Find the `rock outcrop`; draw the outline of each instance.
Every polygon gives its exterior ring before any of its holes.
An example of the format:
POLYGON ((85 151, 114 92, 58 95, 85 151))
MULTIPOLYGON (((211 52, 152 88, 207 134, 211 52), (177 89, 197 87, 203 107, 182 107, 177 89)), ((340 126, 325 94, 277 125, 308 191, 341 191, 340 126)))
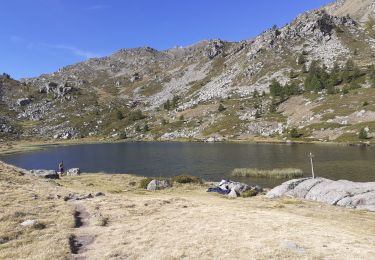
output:
POLYGON ((221 194, 226 195, 229 197, 234 198, 238 197, 242 195, 246 192, 252 192, 253 196, 254 196, 263 191, 263 190, 260 186, 256 185, 250 185, 243 183, 225 180, 222 180, 217 186, 209 188, 206 192, 215 192, 221 194))
POLYGON ((31 170, 30 173, 35 176, 38 177, 50 179, 59 179, 59 177, 58 173, 54 170, 37 169, 35 170, 31 170))
POLYGON ((370 211, 375 211, 375 182, 363 183, 347 181, 348 180, 341 180, 335 181, 323 178, 303 178, 301 179, 296 179, 288 181, 276 187, 267 193, 267 198, 275 198, 284 196, 288 196, 327 203, 332 205, 336 205, 351 208, 366 209, 370 211))

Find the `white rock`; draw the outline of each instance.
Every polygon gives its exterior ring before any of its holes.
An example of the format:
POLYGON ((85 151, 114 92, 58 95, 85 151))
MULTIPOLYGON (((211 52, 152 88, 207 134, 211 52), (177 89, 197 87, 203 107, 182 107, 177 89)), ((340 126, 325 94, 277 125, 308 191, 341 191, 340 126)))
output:
POLYGON ((38 221, 37 223, 37 220, 27 220, 23 222, 19 225, 26 227, 30 226, 34 226, 37 225, 38 221))

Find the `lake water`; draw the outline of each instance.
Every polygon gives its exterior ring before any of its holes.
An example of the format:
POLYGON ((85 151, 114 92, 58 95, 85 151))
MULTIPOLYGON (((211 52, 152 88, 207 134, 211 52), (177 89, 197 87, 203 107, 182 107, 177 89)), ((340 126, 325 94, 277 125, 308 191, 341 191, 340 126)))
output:
POLYGON ((145 176, 170 176, 184 174, 199 176, 206 180, 217 181, 228 178, 248 183, 255 183, 267 187, 273 187, 284 180, 276 180, 256 178, 231 178, 230 173, 235 168, 254 167, 267 169, 289 167, 302 169, 307 177, 311 173, 308 155, 311 151, 315 155, 314 162, 316 175, 333 179, 346 179, 356 181, 375 181, 375 149, 371 147, 354 147, 325 145, 293 144, 289 145, 281 144, 249 144, 215 143, 211 144, 203 143, 142 143, 89 144, 52 147, 42 150, 0 156, 0 160, 28 169, 56 169, 59 162, 63 160, 66 168, 78 167, 84 172, 128 173, 145 176))

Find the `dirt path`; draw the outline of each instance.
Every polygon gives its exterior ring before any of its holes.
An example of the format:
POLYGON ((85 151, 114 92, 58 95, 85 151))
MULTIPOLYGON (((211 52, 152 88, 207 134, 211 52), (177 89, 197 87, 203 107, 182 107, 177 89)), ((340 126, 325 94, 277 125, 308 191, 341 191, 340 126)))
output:
POLYGON ((78 260, 87 259, 84 253, 87 252, 87 246, 94 242, 95 236, 88 234, 86 230, 90 225, 90 214, 82 204, 74 204, 75 211, 74 212, 75 224, 75 228, 80 230, 78 235, 74 235, 70 237, 70 248, 72 255, 71 259, 78 260))

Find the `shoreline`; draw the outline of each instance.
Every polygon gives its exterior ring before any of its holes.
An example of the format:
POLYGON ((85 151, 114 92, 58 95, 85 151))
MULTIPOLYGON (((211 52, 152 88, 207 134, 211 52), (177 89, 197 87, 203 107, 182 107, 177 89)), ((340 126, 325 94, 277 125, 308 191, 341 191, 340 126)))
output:
POLYGON ((6 141, 0 144, 0 155, 4 155, 18 153, 47 149, 51 147, 74 145, 97 144, 133 143, 191 143, 222 144, 249 144, 292 145, 318 145, 337 146, 360 147, 373 147, 374 145, 370 143, 365 143, 361 142, 355 143, 331 142, 308 141, 302 140, 298 141, 294 140, 287 140, 287 141, 269 138, 265 139, 255 137, 251 139, 240 140, 236 139, 212 142, 206 142, 202 140, 194 139, 185 139, 163 140, 147 140, 149 139, 141 140, 127 139, 123 140, 105 139, 93 139, 87 138, 64 140, 53 140, 49 139, 45 140, 28 140, 6 141))

